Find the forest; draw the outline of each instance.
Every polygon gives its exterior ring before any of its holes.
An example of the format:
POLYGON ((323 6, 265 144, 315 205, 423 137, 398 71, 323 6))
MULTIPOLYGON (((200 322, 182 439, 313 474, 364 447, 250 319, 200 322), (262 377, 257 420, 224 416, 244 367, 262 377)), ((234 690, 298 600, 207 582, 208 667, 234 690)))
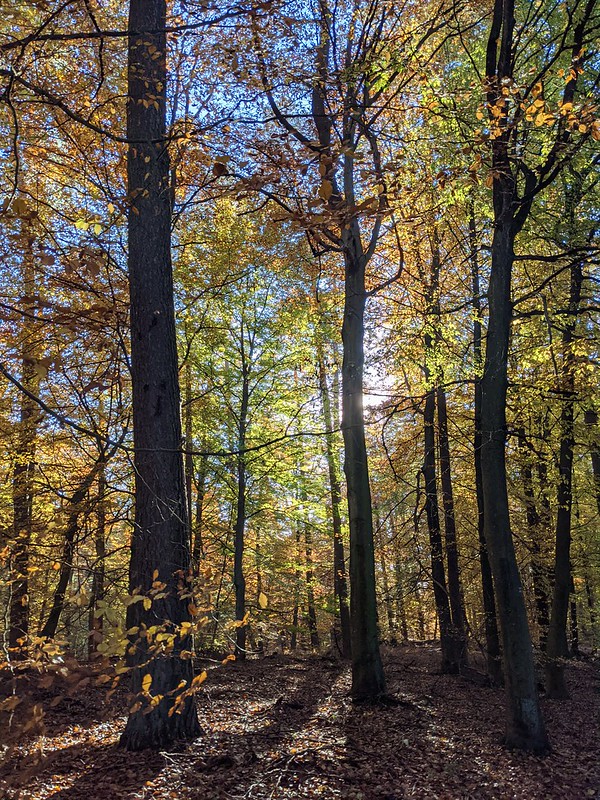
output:
POLYGON ((600 337, 600 2, 593 0, 257 0, 3 0, 0 34, 0 799, 339 798, 346 800, 580 800, 600 797, 600 337))

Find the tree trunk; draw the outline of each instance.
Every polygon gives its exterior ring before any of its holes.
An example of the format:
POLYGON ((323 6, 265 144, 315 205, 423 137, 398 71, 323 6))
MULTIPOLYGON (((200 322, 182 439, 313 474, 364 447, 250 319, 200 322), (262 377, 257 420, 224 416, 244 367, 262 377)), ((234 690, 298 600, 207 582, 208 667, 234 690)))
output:
POLYGON ((292 627, 290 639, 290 647, 291 651, 295 651, 297 647, 298 637, 299 613, 300 591, 301 572, 300 567, 300 545, 301 537, 300 528, 298 524, 295 539, 295 562, 296 566, 295 571, 294 594, 294 603, 292 619, 292 627))
POLYGON ((334 415, 332 409, 322 348, 319 341, 317 346, 319 363, 319 379, 326 435, 326 451, 330 488, 333 542, 334 593, 337 599, 341 633, 343 658, 350 659, 351 655, 351 639, 350 616, 348 601, 348 592, 341 515, 341 488, 334 448, 334 415))
POLYGON ((353 219, 343 233, 345 266, 344 314, 342 331, 343 351, 342 382, 342 427, 345 449, 344 469, 347 483, 350 537, 350 578, 351 590, 350 605, 352 636, 352 697, 358 701, 373 701, 385 694, 385 681, 379 648, 375 575, 372 509, 364 426, 363 401, 365 278, 365 256, 362 250, 357 220, 353 219))
POLYGON ((522 471, 523 492, 524 496, 527 522, 530 534, 531 571, 533 583, 537 622, 539 631, 540 648, 545 650, 549 621, 549 604, 545 570, 541 560, 541 551, 540 542, 544 534, 542 519, 537 509, 533 484, 533 475, 531 465, 528 460, 528 453, 524 429, 520 429, 517 433, 524 460, 522 471))
POLYGON ((423 471, 425 482, 426 501, 425 505, 430 545, 431 568, 436 612, 439 624, 442 658, 441 671, 450 674, 457 674, 460 670, 459 642, 453 627, 445 575, 443 547, 438 504, 435 457, 435 434, 434 427, 435 405, 435 390, 432 386, 426 393, 424 415, 424 436, 425 450, 423 471))
POLYGON ((195 520, 193 532, 193 555, 192 559, 195 569, 198 570, 199 565, 204 557, 203 528, 203 518, 207 471, 207 459, 201 456, 200 465, 197 477, 195 513, 195 520))
POLYGON ((378 534, 378 547, 380 555, 380 560, 382 575, 384 602, 387 617, 388 627, 388 634, 391 638, 394 633, 395 629, 394 612, 388 576, 388 568, 385 550, 385 545, 383 528, 380 523, 379 519, 376 518, 376 527, 378 534))
POLYGON ((66 594, 72 574, 73 560, 79 527, 79 518, 82 512, 82 506, 91 487, 99 472, 104 469, 105 463, 103 454, 69 500, 70 509, 67 521, 58 581, 53 598, 52 606, 47 619, 39 634, 41 637, 55 638, 61 615, 64 609, 66 594))
POLYGON ((574 437, 575 373, 575 356, 573 346, 581 297, 583 277, 583 267, 580 261, 575 261, 571 267, 570 282, 569 313, 562 335, 563 355, 562 396, 563 400, 560 424, 561 436, 559 456, 559 478, 557 495, 556 541, 555 545, 554 588, 547 645, 546 689, 549 696, 555 698, 563 698, 568 696, 564 675, 563 659, 568 657, 567 622, 571 581, 570 560, 573 462, 574 437))
POLYGON ((245 544, 246 506, 246 487, 247 481, 244 448, 246 440, 247 419, 249 403, 249 369, 246 359, 244 339, 244 328, 242 324, 241 335, 242 361, 242 393, 238 424, 238 437, 237 446, 239 453, 237 460, 237 500, 236 517, 234 531, 234 567, 235 613, 236 623, 240 623, 236 629, 236 642, 235 653, 238 660, 244 660, 246 656, 246 624, 243 623, 246 611, 246 584, 243 563, 245 544))
POLYGON ((486 641, 486 656, 488 676, 493 685, 500 685, 503 681, 500 645, 492 574, 485 536, 485 520, 481 463, 482 436, 481 419, 482 390, 481 385, 481 373, 483 364, 480 283, 477 234, 473 200, 471 195, 469 201, 469 234, 474 318, 473 337, 474 362, 476 373, 474 388, 474 459, 480 570, 481 574, 484 626, 486 641))
POLYGON ((446 556, 448 568, 448 590, 452 620, 457 641, 459 662, 461 667, 466 666, 468 658, 467 647, 466 619, 460 574, 459 557, 456 535, 456 526, 450 457, 446 396, 443 386, 438 385, 436 393, 437 407, 441 485, 444 514, 444 523, 446 556))
MULTIPOLYGON (((19 420, 17 428, 17 440, 15 449, 12 488, 13 515, 12 542, 10 557, 10 588, 8 645, 12 658, 19 659, 26 656, 29 631, 29 564, 33 522, 33 507, 35 460, 37 427, 40 415, 38 405, 25 394, 21 394, 19 420)), ((21 381, 23 387, 36 396, 39 392, 40 376, 37 365, 39 350, 36 333, 32 329, 28 318, 24 314, 21 329, 21 362, 22 366, 21 381)), ((33 233, 30 220, 22 220, 22 237, 24 245, 23 264, 23 294, 33 302, 36 291, 32 248, 33 244, 33 233)), ((36 307, 30 305, 24 310, 34 316, 36 307)))
MULTIPOLYGON (((508 704, 506 742, 508 746, 543 753, 549 746, 539 702, 532 646, 523 591, 516 558, 510 522, 506 467, 506 400, 508 381, 508 355, 512 314, 511 285, 515 238, 531 208, 531 200, 518 206, 516 180, 513 173, 510 130, 506 129, 491 142, 492 158, 494 225, 491 252, 491 272, 488 292, 489 318, 484 369, 481 383, 482 393, 481 419, 482 427, 481 463, 484 507, 485 537, 491 564, 502 637, 505 681, 508 704)), ((502 92, 502 81, 512 79, 513 60, 514 0, 495 0, 493 18, 486 50, 486 88, 489 113, 493 121, 496 108, 501 112, 501 122, 506 119, 507 103, 502 92)))
POLYGON ((147 600, 130 604, 127 610, 127 628, 139 631, 131 634, 128 658, 132 671, 131 687, 138 700, 131 709, 120 744, 129 750, 166 747, 175 740, 196 737, 200 731, 193 695, 179 695, 181 684, 189 690, 193 676, 193 662, 187 655, 192 647, 191 635, 180 635, 180 624, 191 621, 189 593, 191 572, 188 520, 181 441, 180 399, 171 256, 171 201, 166 123, 167 72, 166 65, 166 0, 130 0, 128 52, 128 100, 127 109, 129 214, 128 219, 128 260, 130 297, 135 486, 135 520, 132 538, 129 582, 130 592, 143 594, 147 600), (156 625, 174 636, 172 650, 164 654, 145 629, 156 625), (163 696, 158 704, 151 706, 149 694, 163 696))
MULTIPOLYGON (((482 379, 482 429, 481 464, 485 522, 485 536, 493 574, 497 605, 501 626, 508 711, 506 742, 511 747, 542 752, 549 747, 539 704, 533 653, 525 603, 516 557, 510 524, 505 458, 507 370, 511 315, 511 279, 514 235, 512 231, 512 221, 506 218, 507 210, 503 213, 497 212, 492 247, 492 267, 489 291, 489 321, 484 372, 482 379)), ((494 195, 496 205, 503 203, 507 190, 496 179, 494 195)))
POLYGON ((314 578, 313 571, 312 536, 309 522, 305 522, 304 526, 305 534, 305 572, 307 603, 307 616, 311 647, 313 651, 319 652, 320 647, 320 641, 318 632, 313 583, 314 578))
POLYGON ((105 588, 106 529, 106 480, 105 469, 101 468, 98 475, 98 490, 96 502, 96 527, 94 536, 95 550, 95 559, 92 577, 92 586, 90 602, 88 654, 89 660, 93 659, 97 651, 97 646, 102 639, 103 627, 103 610, 98 608, 98 603, 104 600, 105 588))
POLYGON ((600 517, 600 439, 597 431, 598 419, 598 415, 596 411, 592 409, 585 410, 585 421, 592 431, 592 439, 590 445, 590 454, 591 458, 595 492, 598 514, 600 517))

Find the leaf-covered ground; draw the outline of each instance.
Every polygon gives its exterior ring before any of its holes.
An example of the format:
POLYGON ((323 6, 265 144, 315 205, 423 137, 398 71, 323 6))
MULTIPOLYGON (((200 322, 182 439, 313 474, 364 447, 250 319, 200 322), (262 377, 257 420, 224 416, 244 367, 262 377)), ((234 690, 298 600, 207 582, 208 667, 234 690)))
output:
POLYGON ((554 752, 544 759, 504 750, 500 741, 503 724, 503 692, 483 686, 477 673, 458 678, 435 674, 440 654, 432 645, 386 648, 385 658, 388 686, 398 702, 378 708, 355 706, 348 700, 349 670, 342 664, 314 657, 303 659, 282 656, 213 668, 197 700, 205 735, 177 752, 130 754, 118 749, 117 740, 125 720, 107 706, 101 688, 78 689, 46 709, 46 735, 14 750, 0 767, 0 797, 39 800, 179 799, 184 800, 302 798, 467 800, 544 800, 600 798, 600 686, 596 664, 578 661, 569 666, 568 677, 572 698, 567 701, 542 701, 554 752))

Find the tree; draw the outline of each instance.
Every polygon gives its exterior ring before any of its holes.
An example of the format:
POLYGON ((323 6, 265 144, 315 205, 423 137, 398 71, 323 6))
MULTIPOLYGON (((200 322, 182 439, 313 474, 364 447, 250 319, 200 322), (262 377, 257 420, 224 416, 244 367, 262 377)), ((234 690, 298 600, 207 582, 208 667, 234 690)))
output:
POLYGON ((139 699, 132 707, 120 744, 130 750, 164 747, 177 739, 196 737, 200 730, 193 695, 182 695, 182 688, 191 690, 193 674, 189 630, 191 626, 190 547, 181 441, 180 403, 171 257, 171 202, 168 142, 166 131, 167 70, 166 63, 166 5, 163 0, 130 0, 127 124, 128 148, 128 260, 130 295, 135 485, 135 516, 129 577, 130 593, 144 598, 128 605, 127 626, 132 632, 127 654, 132 670, 132 690, 139 699), (165 648, 149 631, 157 626, 172 636, 172 648, 165 648))

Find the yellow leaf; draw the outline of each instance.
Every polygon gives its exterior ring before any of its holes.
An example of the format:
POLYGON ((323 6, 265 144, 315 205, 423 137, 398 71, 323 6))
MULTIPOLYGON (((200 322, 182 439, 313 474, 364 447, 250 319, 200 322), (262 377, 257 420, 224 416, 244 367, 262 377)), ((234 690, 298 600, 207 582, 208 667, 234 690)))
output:
POLYGON ((318 192, 320 198, 326 201, 328 201, 332 195, 333 191, 333 186, 330 180, 323 179, 318 192))
POLYGON ((147 693, 149 690, 152 684, 152 676, 149 674, 145 674, 142 680, 142 690, 147 693))
POLYGON ((194 689, 198 687, 206 680, 207 676, 207 672, 203 671, 202 673, 194 677, 192 681, 191 688, 194 689))
POLYGON ((268 605, 268 599, 265 593, 264 592, 260 592, 258 599, 258 603, 261 609, 266 609, 268 605))
POLYGON ((151 598, 147 597, 143 597, 143 604, 144 610, 148 610, 152 607, 152 602, 151 598))

